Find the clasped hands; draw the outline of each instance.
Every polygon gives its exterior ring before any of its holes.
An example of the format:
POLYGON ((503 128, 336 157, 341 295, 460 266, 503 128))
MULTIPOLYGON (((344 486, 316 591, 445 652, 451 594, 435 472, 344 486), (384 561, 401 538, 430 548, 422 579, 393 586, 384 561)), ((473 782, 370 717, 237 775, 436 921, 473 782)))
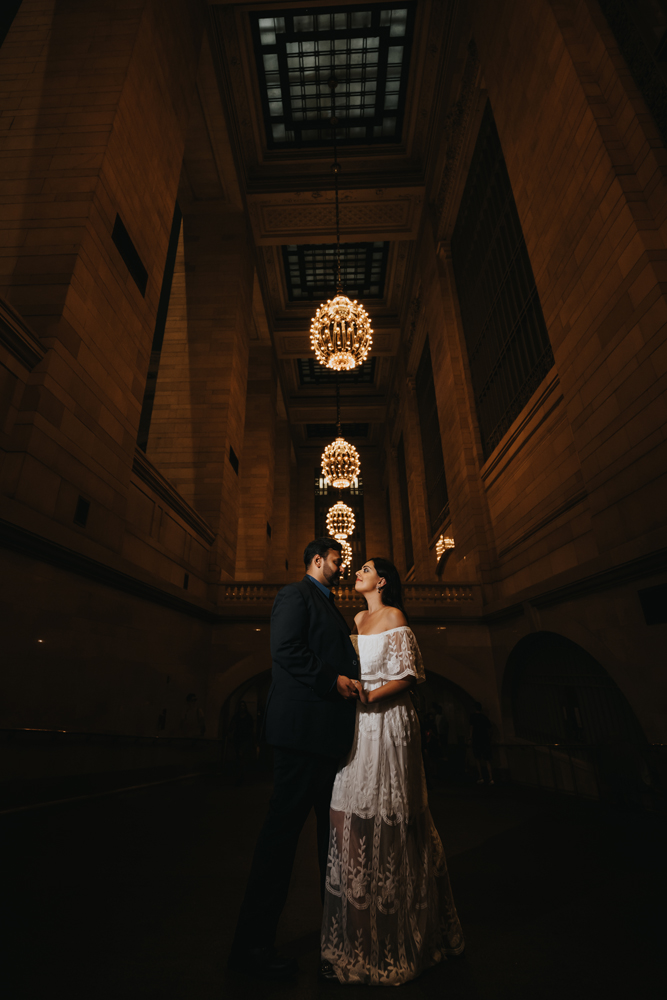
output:
POLYGON ((344 699, 348 700, 358 698, 364 705, 368 703, 368 697, 360 681, 348 677, 344 675, 339 675, 336 682, 336 687, 338 692, 344 699))

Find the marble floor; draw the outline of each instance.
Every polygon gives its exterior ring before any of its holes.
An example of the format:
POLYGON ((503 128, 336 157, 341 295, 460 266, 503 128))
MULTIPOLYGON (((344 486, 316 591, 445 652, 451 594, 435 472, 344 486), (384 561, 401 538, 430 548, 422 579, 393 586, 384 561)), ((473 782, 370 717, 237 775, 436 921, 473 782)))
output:
MULTIPOLYGON (((304 829, 287 905, 280 928, 278 945, 299 959, 300 971, 297 981, 278 986, 227 974, 226 958, 259 824, 270 792, 268 782, 255 778, 239 788, 211 773, 199 777, 2 816, 5 915, 10 916, 3 982, 11 983, 6 1000, 63 996, 102 1000, 214 1000, 275 996, 279 1000, 310 1000, 325 994, 367 995, 367 988, 332 989, 317 983, 319 905, 312 823, 304 829)), ((467 941, 466 953, 401 988, 401 997, 452 1000, 584 1000, 622 997, 635 1000, 663 997, 665 868, 663 860, 664 833, 654 817, 543 795, 498 784, 494 787, 433 788, 431 808, 448 854, 452 886, 467 941)))

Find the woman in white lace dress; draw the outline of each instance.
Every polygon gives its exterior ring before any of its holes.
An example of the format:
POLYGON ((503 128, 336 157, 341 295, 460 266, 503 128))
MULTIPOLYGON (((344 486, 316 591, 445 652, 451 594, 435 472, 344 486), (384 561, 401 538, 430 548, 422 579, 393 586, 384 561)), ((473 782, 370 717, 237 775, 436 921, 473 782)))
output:
POLYGON ((464 941, 452 897, 443 848, 429 811, 421 752, 419 723, 409 695, 409 687, 426 679, 420 652, 403 612, 400 579, 394 566, 385 559, 370 559, 356 575, 355 589, 365 597, 368 608, 355 617, 361 673, 355 735, 351 752, 338 770, 332 795, 330 840, 322 932, 323 971, 329 962, 341 984, 401 985, 448 956, 462 953, 464 941))

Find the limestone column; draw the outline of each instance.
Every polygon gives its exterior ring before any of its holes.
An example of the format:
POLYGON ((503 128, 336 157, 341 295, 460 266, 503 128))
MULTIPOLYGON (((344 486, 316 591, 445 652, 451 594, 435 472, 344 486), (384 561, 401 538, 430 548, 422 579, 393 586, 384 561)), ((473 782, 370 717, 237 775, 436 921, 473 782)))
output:
POLYGON ((290 507, 292 496, 292 482, 296 466, 293 457, 293 449, 288 420, 279 418, 276 425, 275 442, 275 462, 271 544, 269 552, 267 578, 272 581, 277 582, 288 580, 290 571, 294 568, 290 563, 290 507))
POLYGON ((441 247, 437 259, 437 271, 443 322, 435 326, 430 338, 438 411, 446 472, 453 534, 456 548, 447 565, 447 576, 481 579, 489 583, 493 574, 492 533, 488 505, 480 476, 483 459, 480 448, 476 413, 449 247, 441 247))
POLYGON ((274 478, 276 458, 276 375, 272 346, 252 346, 250 351, 247 390, 243 461, 241 473, 241 498, 236 566, 236 580, 264 581, 273 541, 274 478))
POLYGON ((147 449, 148 457, 217 533, 211 570, 214 580, 233 580, 236 566, 240 487, 244 463, 244 436, 249 334, 252 322, 253 263, 246 223, 241 211, 193 210, 184 211, 182 232, 160 362, 147 449))
POLYGON ((403 529, 402 516, 401 494, 399 482, 397 452, 396 446, 389 446, 386 451, 387 478, 388 482, 392 540, 392 546, 394 554, 394 562, 402 578, 404 578, 407 571, 405 552, 405 542, 403 529))
POLYGON ((374 450, 368 449, 362 449, 360 454, 361 462, 361 471, 363 479, 363 490, 366 551, 363 558, 371 558, 375 555, 391 559, 391 547, 390 527, 387 522, 386 506, 380 468, 374 450))
POLYGON ((424 463, 414 377, 407 377, 405 382, 404 397, 404 416, 403 431, 410 511, 415 571, 415 582, 430 582, 433 576, 433 561, 430 557, 428 545, 429 541, 428 512, 424 463))

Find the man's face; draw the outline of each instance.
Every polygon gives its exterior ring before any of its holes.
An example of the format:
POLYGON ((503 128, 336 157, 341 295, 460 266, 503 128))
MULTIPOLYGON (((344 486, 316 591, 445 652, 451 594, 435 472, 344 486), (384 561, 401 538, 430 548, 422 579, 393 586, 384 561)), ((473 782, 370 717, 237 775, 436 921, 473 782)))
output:
POLYGON ((342 554, 334 549, 329 549, 322 564, 322 570, 327 586, 332 588, 338 585, 340 574, 340 569, 343 559, 342 554))

